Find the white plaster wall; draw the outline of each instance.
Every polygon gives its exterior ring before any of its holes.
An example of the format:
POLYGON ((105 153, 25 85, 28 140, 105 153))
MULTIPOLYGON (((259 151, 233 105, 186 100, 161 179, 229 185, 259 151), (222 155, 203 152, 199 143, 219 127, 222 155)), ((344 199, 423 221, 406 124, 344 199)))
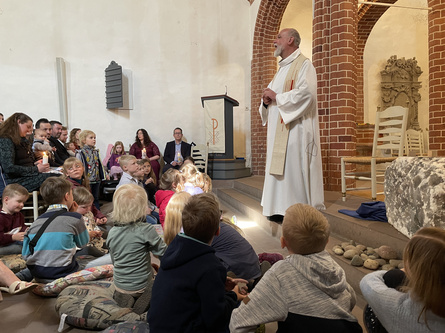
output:
MULTIPOLYGON (((428 126, 428 92, 429 88, 428 79, 429 75, 428 64, 428 34, 427 17, 428 13, 426 10, 408 9, 392 7, 387 10, 376 24, 373 29, 367 41, 364 54, 364 86, 365 108, 365 122, 374 123, 377 106, 381 105, 381 95, 380 84, 381 80, 380 71, 384 69, 387 61, 392 55, 397 55, 398 59, 404 57, 407 59, 415 57, 418 63, 423 72, 419 78, 422 83, 422 87, 419 91, 422 99, 419 103, 419 119, 420 127, 425 130, 428 126)), ((426 8, 428 5, 426 0, 398 0, 395 5, 426 8)))
POLYGON ((109 0, 20 0, 1 0, 0 8, 0 111, 6 116, 18 111, 25 112, 36 121, 40 118, 59 119, 57 83, 55 63, 58 56, 66 61, 68 106, 68 126, 96 131, 98 141, 97 145, 104 155, 107 144, 120 140, 127 146, 133 142, 137 128, 145 128, 162 152, 167 141, 173 140, 172 133, 174 126, 182 127, 186 141, 204 142, 204 114, 200 98, 204 96, 224 94, 227 88, 228 95, 239 101, 240 106, 234 109, 235 155, 244 157, 246 150, 245 137, 251 123, 245 111, 250 105, 251 13, 248 1, 230 0, 141 1, 109 0), (106 109, 104 71, 112 59, 133 73, 133 111, 111 111, 106 109))
POLYGON ((313 11, 313 7, 312 0, 290 0, 285 11, 281 22, 280 29, 288 28, 292 28, 296 29, 299 33, 301 38, 301 42, 300 47, 302 53, 307 57, 312 60, 312 29, 313 11))

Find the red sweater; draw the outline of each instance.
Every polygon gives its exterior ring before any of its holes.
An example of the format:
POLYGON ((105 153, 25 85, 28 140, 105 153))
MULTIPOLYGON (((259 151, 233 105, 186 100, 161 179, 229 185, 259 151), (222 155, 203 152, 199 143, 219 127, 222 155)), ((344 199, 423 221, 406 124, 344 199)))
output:
POLYGON ((24 232, 27 228, 24 220, 24 215, 20 212, 15 213, 11 215, 2 210, 0 213, 0 246, 8 245, 14 242, 12 239, 12 235, 6 233, 18 227, 22 227, 21 228, 20 232, 24 232))
POLYGON ((175 191, 169 190, 159 190, 155 193, 155 197, 156 205, 159 209, 159 214, 160 220, 162 227, 164 227, 165 215, 165 210, 168 203, 170 199, 175 193, 175 191))

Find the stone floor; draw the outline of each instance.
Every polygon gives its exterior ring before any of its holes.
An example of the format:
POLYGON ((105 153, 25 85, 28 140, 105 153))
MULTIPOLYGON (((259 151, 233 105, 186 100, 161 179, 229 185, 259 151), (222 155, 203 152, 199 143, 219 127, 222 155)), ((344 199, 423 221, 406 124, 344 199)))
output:
MULTIPOLYGON (((59 318, 54 307, 56 298, 43 298, 32 293, 11 296, 11 295, 3 293, 3 302, 0 302, 0 315, 1 331, 12 333, 21 332, 43 333, 50 332, 57 332, 59 324, 59 318)), ((287 252, 280 248, 279 240, 271 236, 254 222, 250 221, 229 207, 222 206, 223 214, 228 217, 237 216, 238 225, 243 231, 245 235, 257 253, 267 252, 280 253, 286 256, 287 252)), ((360 304, 354 308, 353 313, 359 320, 362 326, 362 312, 363 304, 360 304)), ((65 325, 61 332, 86 332, 86 330, 82 330, 65 325)), ((276 332, 276 323, 267 324, 266 333, 276 332)), ((106 203, 101 210, 108 213, 111 209, 111 203, 106 203)))

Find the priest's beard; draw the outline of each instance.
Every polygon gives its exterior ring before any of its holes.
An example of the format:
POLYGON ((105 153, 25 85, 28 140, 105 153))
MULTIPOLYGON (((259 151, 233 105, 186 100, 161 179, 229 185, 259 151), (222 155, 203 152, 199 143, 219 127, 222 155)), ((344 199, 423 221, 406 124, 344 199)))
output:
POLYGON ((277 57, 281 56, 282 50, 281 46, 277 45, 277 46, 274 52, 274 56, 277 57))

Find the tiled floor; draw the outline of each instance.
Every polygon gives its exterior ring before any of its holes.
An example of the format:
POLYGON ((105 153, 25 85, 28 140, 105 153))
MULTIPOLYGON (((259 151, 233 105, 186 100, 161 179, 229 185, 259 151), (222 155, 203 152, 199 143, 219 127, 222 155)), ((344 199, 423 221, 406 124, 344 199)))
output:
MULTIPOLYGON (((13 296, 3 293, 4 300, 0 304, 0 331, 13 333, 18 332, 29 332, 36 333, 57 332, 59 323, 59 319, 54 306, 56 298, 43 298, 32 293, 21 295, 13 296)), ((238 224, 257 253, 267 252, 280 253, 286 256, 288 251, 281 249, 278 239, 270 236, 261 228, 253 222, 249 221, 237 212, 223 206, 223 214, 228 217, 237 216, 238 224)), ((85 330, 69 327, 66 324, 62 332, 86 332, 85 330)), ((353 312, 356 317, 361 321, 362 309, 356 306, 353 312)), ((276 324, 267 324, 267 333, 276 331, 276 324)), ((102 210, 110 210, 109 203, 102 210)))

